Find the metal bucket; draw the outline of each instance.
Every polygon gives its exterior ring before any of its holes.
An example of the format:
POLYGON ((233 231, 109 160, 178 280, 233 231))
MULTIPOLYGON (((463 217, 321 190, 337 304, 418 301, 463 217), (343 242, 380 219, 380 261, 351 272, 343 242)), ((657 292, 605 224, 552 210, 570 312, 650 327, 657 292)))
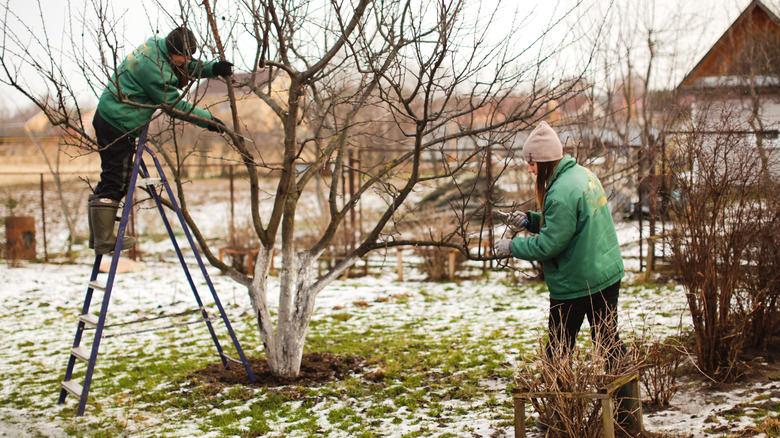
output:
POLYGON ((35 220, 35 218, 30 216, 11 216, 5 218, 5 223, 7 243, 7 258, 14 260, 31 260, 36 259, 35 220))

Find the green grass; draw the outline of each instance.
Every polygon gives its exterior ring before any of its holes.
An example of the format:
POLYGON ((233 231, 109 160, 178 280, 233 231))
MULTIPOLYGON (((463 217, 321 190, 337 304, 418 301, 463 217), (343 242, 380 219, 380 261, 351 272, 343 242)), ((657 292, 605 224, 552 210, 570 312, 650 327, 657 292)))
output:
POLYGON ((334 320, 341 321, 341 322, 348 321, 352 316, 351 314, 347 313, 343 312, 345 313, 340 313, 332 314, 331 316, 334 320))

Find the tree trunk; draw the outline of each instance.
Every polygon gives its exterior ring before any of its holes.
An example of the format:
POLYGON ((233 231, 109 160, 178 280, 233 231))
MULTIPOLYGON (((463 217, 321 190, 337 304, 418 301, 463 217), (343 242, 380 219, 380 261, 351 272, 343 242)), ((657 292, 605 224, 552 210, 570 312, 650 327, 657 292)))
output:
POLYGON ((283 248, 283 253, 287 252, 289 257, 283 257, 282 271, 286 271, 281 275, 279 316, 275 328, 272 321, 267 296, 267 279, 271 264, 271 251, 261 247, 254 270, 255 276, 248 288, 252 306, 256 316, 269 367, 274 376, 287 379, 296 378, 299 374, 306 334, 313 311, 316 293, 323 287, 313 285, 315 271, 313 267, 317 259, 306 251, 293 256, 291 248, 283 248))

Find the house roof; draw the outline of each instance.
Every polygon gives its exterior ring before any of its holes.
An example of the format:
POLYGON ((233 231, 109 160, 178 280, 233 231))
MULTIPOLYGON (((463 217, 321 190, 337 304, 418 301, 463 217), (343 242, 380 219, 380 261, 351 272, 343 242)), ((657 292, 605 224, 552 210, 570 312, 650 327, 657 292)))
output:
POLYGON ((737 86, 744 85, 744 77, 740 78, 739 72, 734 72, 735 64, 742 50, 747 50, 746 46, 749 42, 769 40, 769 36, 780 39, 780 19, 775 12, 760 0, 753 0, 690 72, 685 77, 680 83, 679 88, 705 88, 737 86))

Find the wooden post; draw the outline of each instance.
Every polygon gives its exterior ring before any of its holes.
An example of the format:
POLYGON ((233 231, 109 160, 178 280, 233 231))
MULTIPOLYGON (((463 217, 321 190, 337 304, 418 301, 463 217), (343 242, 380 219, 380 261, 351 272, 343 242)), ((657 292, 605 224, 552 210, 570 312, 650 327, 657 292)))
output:
POLYGON ((49 259, 47 245, 47 233, 45 207, 45 198, 44 196, 45 192, 44 179, 44 175, 42 172, 40 175, 40 190, 41 196, 40 196, 42 219, 43 247, 44 247, 44 261, 48 263, 49 259))
POLYGON ((618 415, 618 421, 633 435, 639 434, 643 429, 642 409, 641 402, 641 396, 638 377, 627 382, 616 391, 618 415))
POLYGON ((646 265, 648 272, 655 272, 656 225, 656 217, 658 213, 657 199, 659 191, 658 188, 658 178, 656 174, 656 150, 655 139, 653 135, 648 135, 649 157, 649 172, 651 184, 650 183, 649 203, 650 219, 649 217, 648 255, 646 265))
POLYGON ((230 235, 230 248, 236 248, 237 246, 235 234, 234 211, 234 206, 235 202, 234 195, 234 169, 232 164, 228 166, 229 174, 229 181, 230 203, 230 227, 229 231, 230 235))
POLYGON ((402 249, 401 247, 397 247, 397 271, 398 281, 403 281, 403 264, 402 253, 402 249))
POLYGON ((514 434, 515 438, 526 438, 525 423, 525 400, 518 397, 514 397, 514 434))
MULTIPOLYGON (((348 148, 348 180, 350 196, 350 200, 355 200, 355 161, 353 157, 353 150, 348 148)), ((350 221, 349 219, 350 229, 348 244, 349 251, 345 251, 345 255, 355 248, 356 218, 356 213, 355 208, 357 207, 353 205, 349 213, 350 221)))
POLYGON ((254 250, 248 248, 247 253, 247 275, 252 276, 253 276, 254 270, 254 254, 255 254, 254 250))
POLYGON ((455 274, 456 250, 452 250, 449 254, 448 265, 448 271, 449 269, 448 276, 450 281, 454 280, 455 274))
MULTIPOLYGON (((487 225, 489 233, 488 241, 492 246, 494 243, 494 231, 493 208, 493 199, 494 183, 492 173, 492 160, 491 147, 490 143, 486 147, 485 155, 486 167, 486 175, 487 197, 485 208, 486 206, 487 225)), ((483 274, 485 271, 485 261, 483 261, 483 274)), ((492 259, 488 262, 492 270, 492 259)), ((479 251, 481 256, 483 254, 479 251)))
POLYGON ((613 408, 612 407, 611 397, 607 396, 607 397, 601 399, 602 407, 602 415, 604 434, 604 438, 614 438, 613 408))
POLYGON ((630 382, 630 396, 633 404, 632 415, 633 420, 634 420, 630 426, 630 431, 636 436, 644 430, 642 405, 641 400, 641 394, 639 381, 638 377, 630 382))
POLYGON ((640 144, 637 159, 637 169, 636 173, 637 177, 637 181, 638 207, 639 207, 638 214, 639 238, 639 271, 643 272, 643 241, 644 237, 643 226, 643 212, 642 207, 643 195, 642 191, 643 171, 643 159, 642 148, 640 144))

